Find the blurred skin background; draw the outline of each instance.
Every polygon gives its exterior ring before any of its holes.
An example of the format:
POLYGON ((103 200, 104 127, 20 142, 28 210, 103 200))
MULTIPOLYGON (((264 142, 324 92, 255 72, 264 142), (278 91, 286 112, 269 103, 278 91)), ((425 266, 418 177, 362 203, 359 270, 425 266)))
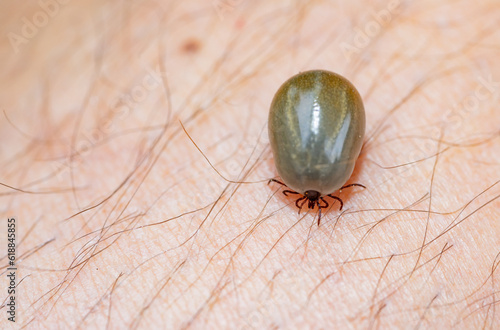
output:
POLYGON ((262 1, 225 0, 197 1, 109 1, 47 0, 37 2, 3 3, 1 12, 0 165, 2 288, 5 299, 1 309, 7 311, 7 219, 16 218, 17 257, 16 324, 1 316, 0 327, 57 328, 388 328, 498 328, 500 324, 499 300, 500 224, 500 128, 499 1, 262 1), (325 69, 344 75, 357 87, 365 103, 367 126, 364 147, 351 181, 365 184, 368 189, 341 192, 346 208, 340 213, 336 203, 323 215, 321 226, 316 226, 317 209, 297 215, 294 198, 281 195, 281 188, 266 182, 277 175, 267 139, 267 115, 274 92, 290 76, 309 69, 325 69))

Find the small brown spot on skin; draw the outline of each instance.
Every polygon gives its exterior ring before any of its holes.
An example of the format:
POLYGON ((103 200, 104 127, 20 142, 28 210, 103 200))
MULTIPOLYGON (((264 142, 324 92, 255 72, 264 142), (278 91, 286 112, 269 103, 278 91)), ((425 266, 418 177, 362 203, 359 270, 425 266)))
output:
POLYGON ((245 26, 246 22, 245 20, 240 18, 241 19, 239 19, 235 22, 235 26, 237 29, 241 29, 245 26))
POLYGON ((198 40, 194 39, 190 39, 186 41, 185 41, 182 47, 182 51, 185 53, 190 54, 194 54, 198 52, 200 50, 201 46, 200 42, 198 40))

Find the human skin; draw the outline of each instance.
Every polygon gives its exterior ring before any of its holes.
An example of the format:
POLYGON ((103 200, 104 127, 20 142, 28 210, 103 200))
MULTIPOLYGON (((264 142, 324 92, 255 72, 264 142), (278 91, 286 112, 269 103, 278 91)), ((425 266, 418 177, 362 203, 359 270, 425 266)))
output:
MULTIPOLYGON (((500 125, 499 8, 496 1, 382 2, 270 1, 153 1, 109 2, 76 0, 49 7, 34 4, 2 3, 2 62, 0 138, 2 218, 0 246, 6 247, 7 218, 17 219, 17 317, 15 325, 2 313, 0 328, 269 328, 499 328, 500 260, 500 125), (327 69, 347 77, 363 96, 367 119, 365 143, 350 183, 357 182, 368 187, 341 191, 345 209, 339 213, 337 203, 323 213, 320 227, 316 225, 317 209, 298 215, 294 196, 284 197, 278 184, 266 184, 276 173, 266 134, 267 113, 275 90, 293 74, 310 69, 327 69), (22 37, 22 28, 43 10, 52 15, 14 45, 11 32, 22 37)), ((2 255, 2 293, 7 299, 6 254, 2 255)))

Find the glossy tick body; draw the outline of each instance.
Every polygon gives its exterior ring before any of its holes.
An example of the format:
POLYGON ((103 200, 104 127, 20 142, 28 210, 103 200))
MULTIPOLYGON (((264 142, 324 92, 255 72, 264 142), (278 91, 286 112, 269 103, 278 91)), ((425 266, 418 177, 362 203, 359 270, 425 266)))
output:
POLYGON ((319 207, 318 226, 321 218, 321 209, 328 207, 328 203, 323 197, 328 196, 340 202, 340 210, 344 204, 340 198, 331 194, 337 190, 353 186, 365 187, 359 184, 344 185, 351 175, 362 146, 365 129, 365 113, 361 97, 355 87, 345 78, 332 72, 321 70, 313 70, 300 73, 292 77, 283 84, 275 94, 270 109, 268 125, 270 143, 277 171, 283 181, 271 180, 292 189, 283 191, 284 195, 295 194, 303 195, 295 201, 299 211, 307 201, 309 208, 319 207))

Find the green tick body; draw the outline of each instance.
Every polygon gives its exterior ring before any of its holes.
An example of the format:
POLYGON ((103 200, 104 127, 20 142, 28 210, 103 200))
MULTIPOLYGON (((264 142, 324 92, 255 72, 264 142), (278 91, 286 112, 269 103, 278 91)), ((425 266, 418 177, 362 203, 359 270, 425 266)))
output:
POLYGON ((341 188, 351 176, 362 146, 365 129, 365 114, 361 97, 353 85, 344 77, 328 71, 314 70, 297 74, 285 82, 276 93, 271 105, 268 124, 270 143, 278 173, 289 188, 309 199, 309 206, 316 204, 321 208, 319 201, 323 195, 328 195, 341 188))

